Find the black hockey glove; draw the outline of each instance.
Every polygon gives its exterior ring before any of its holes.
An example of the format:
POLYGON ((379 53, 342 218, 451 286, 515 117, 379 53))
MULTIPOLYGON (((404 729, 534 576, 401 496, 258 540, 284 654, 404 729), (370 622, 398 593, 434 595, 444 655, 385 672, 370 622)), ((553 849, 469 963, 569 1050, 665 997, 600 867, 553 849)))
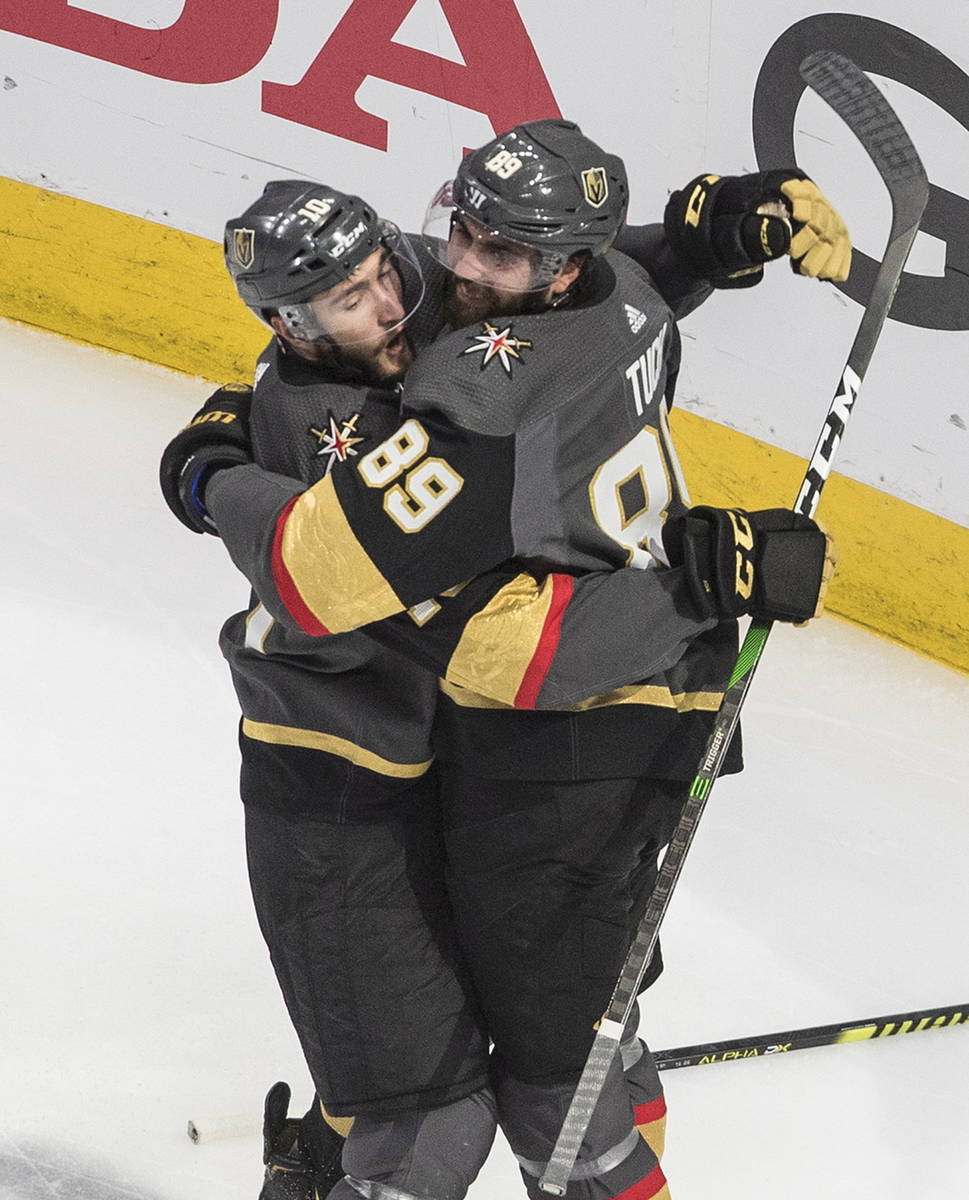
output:
POLYGON ((846 280, 850 268, 851 242, 841 217, 812 181, 796 170, 779 170, 736 176, 702 175, 669 197, 664 216, 664 228, 672 249, 695 273, 719 288, 751 287, 761 280, 764 264, 789 253, 796 273, 824 279, 846 280))
POLYGON ((737 617, 745 615, 768 621, 804 622, 820 614, 834 562, 830 538, 812 519, 783 508, 750 512, 701 506, 690 509, 685 516, 671 521, 664 527, 663 540, 672 566, 684 566, 694 599, 703 616, 737 617))
POLYGON ((191 420, 166 447, 160 463, 160 484, 166 503, 177 518, 193 532, 219 535, 204 506, 204 486, 216 471, 252 461, 249 425, 252 388, 247 385, 226 384, 213 394, 191 420))

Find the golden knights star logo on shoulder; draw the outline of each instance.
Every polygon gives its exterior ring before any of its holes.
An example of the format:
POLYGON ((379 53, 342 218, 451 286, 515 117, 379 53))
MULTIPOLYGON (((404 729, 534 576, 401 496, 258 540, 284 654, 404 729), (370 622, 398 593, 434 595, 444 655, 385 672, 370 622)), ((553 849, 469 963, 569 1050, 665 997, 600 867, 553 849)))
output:
POLYGON ((484 332, 472 337, 474 344, 461 351, 462 356, 481 352, 480 370, 484 370, 492 360, 497 359, 507 374, 511 374, 513 360, 523 361, 520 351, 524 349, 532 349, 533 342, 513 336, 511 324, 500 330, 494 325, 488 322, 482 322, 484 332))
POLYGON ((316 452, 317 456, 328 455, 326 472, 327 476, 337 462, 345 462, 350 456, 357 456, 358 451, 355 447, 367 439, 364 435, 353 436, 357 431, 357 424, 360 419, 360 413, 354 413, 350 418, 338 423, 332 413, 327 413, 328 421, 324 428, 312 428, 308 431, 318 440, 319 448, 316 452))

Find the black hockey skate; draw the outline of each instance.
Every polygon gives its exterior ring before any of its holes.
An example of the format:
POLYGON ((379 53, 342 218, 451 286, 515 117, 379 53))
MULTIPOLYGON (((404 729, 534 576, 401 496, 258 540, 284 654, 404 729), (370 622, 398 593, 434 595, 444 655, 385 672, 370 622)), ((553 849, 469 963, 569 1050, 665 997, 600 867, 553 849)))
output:
POLYGON ((287 1083, 278 1082, 268 1092, 265 1103, 263 1128, 265 1175, 259 1200, 323 1200, 344 1174, 341 1164, 341 1157, 344 1139, 325 1123, 317 1102, 304 1119, 289 1118, 287 1114, 291 1093, 287 1083))

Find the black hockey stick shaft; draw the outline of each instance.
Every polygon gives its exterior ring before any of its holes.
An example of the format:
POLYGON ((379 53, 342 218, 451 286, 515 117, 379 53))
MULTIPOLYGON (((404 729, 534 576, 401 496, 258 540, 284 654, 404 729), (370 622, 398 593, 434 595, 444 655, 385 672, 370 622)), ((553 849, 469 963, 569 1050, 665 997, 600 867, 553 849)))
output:
MULTIPOLYGON (((704 1043, 653 1052, 653 1060, 658 1070, 669 1070, 692 1066, 743 1060, 822 1046, 871 1040, 969 1023, 969 1001, 965 1004, 928 1009, 837 1024, 831 1024, 751 1037, 704 1043)), ((213 1140, 257 1135, 262 1127, 261 1122, 250 1115, 188 1120, 187 1135, 196 1144, 207 1144, 213 1140)))
POLYGON ((960 1025, 969 1022, 969 1002, 962 1004, 870 1018, 844 1023, 832 1024, 661 1050, 652 1055, 658 1070, 669 1070, 692 1066, 744 1060, 823 1046, 859 1042, 960 1025))
MULTIPOLYGON (((846 57, 830 51, 818 51, 801 62, 801 76, 841 117, 863 145, 887 187, 892 203, 892 225, 885 254, 795 504, 795 511, 813 515, 891 304, 928 198, 928 182, 919 157, 893 109, 866 75, 846 57)), ((548 1194, 563 1195, 647 966, 655 949, 658 933, 711 790, 723 764, 748 690, 771 629, 771 622, 753 620, 743 642, 679 822, 666 851, 654 888, 597 1033, 540 1186, 548 1194)))

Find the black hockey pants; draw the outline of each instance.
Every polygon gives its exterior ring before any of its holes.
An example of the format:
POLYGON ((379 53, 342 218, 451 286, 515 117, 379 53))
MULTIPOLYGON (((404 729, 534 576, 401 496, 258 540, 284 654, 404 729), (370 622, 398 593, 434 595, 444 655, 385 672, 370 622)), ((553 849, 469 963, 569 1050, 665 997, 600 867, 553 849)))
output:
POLYGON ((320 802, 320 814, 245 806, 249 874, 257 916, 290 1015, 318 1093, 331 1115, 387 1114, 449 1103, 488 1085, 488 1048, 457 948, 443 881, 443 860, 436 780, 431 772, 389 802, 385 795, 371 810, 361 801, 336 807, 320 802))
MULTIPOLYGON (((495 1046, 492 1069, 497 1119, 520 1164, 527 1195, 539 1200, 538 1180, 550 1155, 577 1079, 655 877, 657 853, 668 841, 685 797, 686 784, 634 779, 557 783, 480 779, 446 768, 442 785, 448 882, 457 931, 495 1046)), ((481 1166, 480 1149, 489 1145, 489 1103, 467 1102, 379 1123, 370 1118, 355 1123, 343 1158, 348 1177, 332 1194, 334 1200, 461 1200, 481 1166), (464 1120, 465 1139, 456 1139, 451 1131, 464 1120)), ((613 1063, 567 1192, 568 1200, 665 1200, 669 1193, 657 1156, 635 1127, 661 1128, 665 1108, 656 1071, 634 1034, 639 1014, 633 1014, 621 1057, 613 1063)), ((661 968, 657 957, 646 979, 654 979, 661 968)))
MULTIPOLYGON (((498 1067, 525 1083, 549 1083, 572 1079, 582 1068, 656 876, 658 851, 669 842, 689 785, 664 780, 614 779, 571 782, 512 781, 477 778, 446 766, 442 778, 448 889, 458 936, 491 1037, 498 1067)), ((662 970, 658 951, 643 983, 648 987, 662 970)))

